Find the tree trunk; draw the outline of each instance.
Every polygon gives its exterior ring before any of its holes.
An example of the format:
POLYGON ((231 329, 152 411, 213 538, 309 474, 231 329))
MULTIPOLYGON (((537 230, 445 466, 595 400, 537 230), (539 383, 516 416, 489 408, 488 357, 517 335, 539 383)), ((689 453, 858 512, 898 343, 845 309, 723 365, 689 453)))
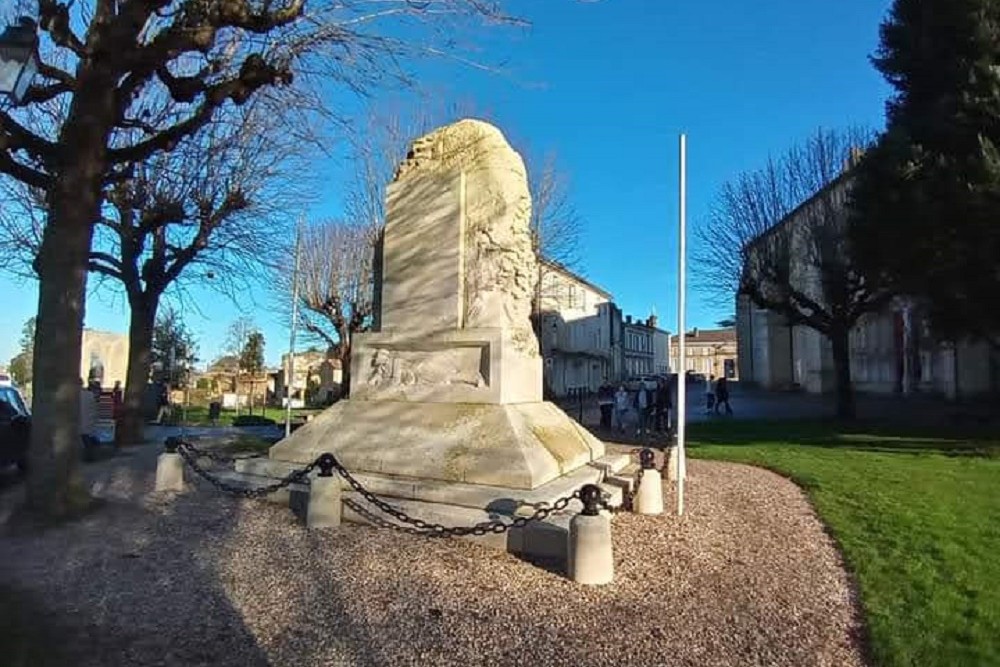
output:
POLYGON ((152 337, 158 303, 158 299, 154 297, 139 297, 130 300, 129 350, 128 363, 123 405, 121 407, 121 417, 118 427, 120 431, 120 442, 124 444, 137 444, 142 442, 144 422, 143 405, 150 373, 152 337))
POLYGON ((341 363, 342 376, 340 396, 341 399, 349 398, 351 389, 351 373, 350 368, 351 364, 352 334, 348 328, 345 326, 339 328, 338 333, 340 341, 337 347, 338 356, 341 363))
POLYGON ((349 398, 351 385, 351 349, 350 345, 341 345, 338 351, 341 364, 342 375, 341 384, 340 398, 343 399, 349 398))
POLYGON ((838 418, 845 419, 853 419, 856 414, 855 397, 852 384, 850 364, 849 329, 842 327, 834 327, 830 334, 835 378, 836 412, 838 418))
POLYGON ((100 214, 102 184, 107 168, 107 142, 115 111, 114 74, 94 69, 85 62, 77 70, 77 89, 58 140, 62 155, 47 195, 48 215, 35 267, 39 277, 39 297, 35 337, 32 435, 29 456, 30 473, 27 482, 27 509, 51 517, 66 516, 88 501, 79 480, 78 465, 81 448, 79 421, 81 348, 89 254, 94 225, 100 214))

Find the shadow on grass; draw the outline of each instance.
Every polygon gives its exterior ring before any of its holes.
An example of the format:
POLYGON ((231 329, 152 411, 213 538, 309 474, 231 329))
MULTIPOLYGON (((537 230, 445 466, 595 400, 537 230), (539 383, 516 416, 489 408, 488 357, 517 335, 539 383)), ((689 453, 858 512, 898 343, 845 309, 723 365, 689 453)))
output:
POLYGON ((937 425, 913 425, 870 420, 847 422, 831 420, 762 420, 697 423, 689 426, 689 440, 695 448, 698 444, 736 446, 769 444, 844 449, 882 453, 925 454, 931 453, 949 456, 966 456, 1000 458, 1000 427, 987 425, 969 424, 961 426, 937 425))

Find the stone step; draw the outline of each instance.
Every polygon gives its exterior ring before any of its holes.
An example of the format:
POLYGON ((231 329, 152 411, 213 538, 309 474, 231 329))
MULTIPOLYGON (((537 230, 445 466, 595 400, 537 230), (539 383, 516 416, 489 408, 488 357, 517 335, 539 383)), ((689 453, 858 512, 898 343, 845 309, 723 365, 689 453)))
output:
POLYGON ((612 474, 617 473, 627 466, 631 461, 631 457, 627 454, 607 454, 591 462, 587 465, 597 468, 603 471, 607 474, 612 474))
MULTIPOLYGON (((479 510, 503 511, 509 514, 523 503, 552 502, 562 497, 570 495, 585 484, 600 482, 604 474, 602 469, 583 465, 576 470, 537 488, 530 490, 384 475, 360 472, 352 474, 361 485, 376 495, 463 507, 479 510)), ((236 472, 266 477, 280 478, 295 470, 303 468, 300 464, 261 458, 240 460, 235 463, 236 472)), ((345 491, 352 489, 345 480, 343 487, 345 491)))

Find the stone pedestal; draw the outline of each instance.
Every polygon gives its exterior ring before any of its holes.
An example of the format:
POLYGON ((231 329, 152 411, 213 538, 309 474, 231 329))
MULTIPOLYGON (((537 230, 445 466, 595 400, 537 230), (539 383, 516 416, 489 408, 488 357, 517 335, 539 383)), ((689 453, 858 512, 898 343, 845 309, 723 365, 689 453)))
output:
POLYGON ((175 452, 166 452, 159 455, 157 462, 155 485, 155 491, 160 492, 164 491, 179 492, 184 491, 184 463, 181 455, 175 452))
POLYGON ((600 585, 612 582, 614 577, 614 566, 610 518, 600 515, 591 516, 580 514, 571 519, 569 535, 568 572, 569 578, 578 583, 590 585, 600 585))
POLYGON ((308 500, 306 520, 308 529, 338 527, 341 523, 342 507, 341 481, 339 476, 315 476, 311 481, 308 500))
POLYGON ((663 491, 661 473, 656 468, 644 470, 634 500, 634 509, 636 513, 647 515, 658 515, 663 513, 663 491))

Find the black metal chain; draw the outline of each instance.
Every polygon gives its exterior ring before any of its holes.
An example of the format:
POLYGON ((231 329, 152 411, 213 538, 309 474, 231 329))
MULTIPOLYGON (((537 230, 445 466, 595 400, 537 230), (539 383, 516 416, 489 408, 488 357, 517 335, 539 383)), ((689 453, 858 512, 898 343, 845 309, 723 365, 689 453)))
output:
POLYGON ((293 471, 275 483, 259 487, 249 487, 242 485, 229 483, 219 479, 206 470, 198 463, 199 451, 188 443, 182 442, 177 445, 176 450, 195 473, 220 490, 232 495, 250 498, 259 498, 267 495, 296 483, 306 483, 309 474, 318 466, 316 461, 298 470, 293 471))
MULTIPOLYGON (((318 466, 330 465, 368 502, 383 512, 404 523, 413 526, 421 535, 439 537, 468 536, 466 535, 482 536, 488 533, 501 534, 513 528, 520 528, 531 522, 544 520, 553 512, 564 510, 572 500, 580 498, 580 492, 576 491, 570 495, 560 498, 552 503, 542 502, 530 504, 535 510, 530 516, 513 518, 510 522, 499 520, 484 522, 471 526, 446 526, 417 519, 394 507, 363 487, 339 461, 331 454, 324 454, 317 461, 318 466)), ((350 503, 352 509, 358 504, 350 503)))
MULTIPOLYGON (((207 455, 204 451, 178 439, 170 445, 198 475, 220 490, 233 495, 249 498, 259 498, 296 483, 309 483, 308 475, 317 468, 321 469, 320 476, 330 477, 330 471, 336 470, 341 477, 370 504, 406 525, 401 525, 380 518, 350 499, 345 499, 343 503, 376 524, 411 534, 430 537, 482 536, 489 533, 502 534, 513 528, 522 528, 529 523, 543 520, 553 513, 564 510, 572 500, 581 500, 581 489, 550 503, 543 501, 528 505, 535 509, 531 515, 516 517, 509 521, 495 520, 480 523, 470 526, 447 526, 414 518, 383 500, 368 490, 330 453, 325 453, 303 468, 293 471, 274 484, 253 488, 226 482, 217 478, 198 463, 198 458, 207 455)), ((226 462, 227 458, 207 456, 210 460, 226 462)), ((605 500, 601 499, 595 503, 609 509, 605 500)), ((599 494, 599 490, 595 486, 592 493, 599 494)))
POLYGON ((182 444, 193 454, 199 458, 205 458, 217 463, 233 463, 242 460, 248 460, 262 458, 265 454, 253 454, 242 456, 232 456, 198 448, 187 441, 182 444))

